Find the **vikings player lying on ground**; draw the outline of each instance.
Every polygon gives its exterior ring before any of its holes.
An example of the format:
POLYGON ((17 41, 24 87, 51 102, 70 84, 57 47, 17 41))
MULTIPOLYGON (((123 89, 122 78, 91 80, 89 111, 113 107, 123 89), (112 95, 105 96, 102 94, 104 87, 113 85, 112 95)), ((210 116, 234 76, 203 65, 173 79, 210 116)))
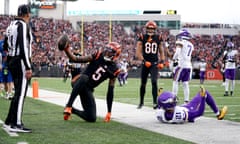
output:
POLYGON ((224 106, 220 111, 216 104, 214 100, 212 95, 201 86, 199 91, 196 95, 189 103, 182 105, 177 106, 177 97, 171 92, 166 91, 161 93, 158 98, 158 102, 157 119, 161 122, 165 123, 180 124, 188 122, 194 122, 196 118, 201 117, 204 113, 205 107, 205 103, 207 103, 216 115, 216 116, 218 120, 222 120, 226 114, 227 112, 227 106, 224 106))

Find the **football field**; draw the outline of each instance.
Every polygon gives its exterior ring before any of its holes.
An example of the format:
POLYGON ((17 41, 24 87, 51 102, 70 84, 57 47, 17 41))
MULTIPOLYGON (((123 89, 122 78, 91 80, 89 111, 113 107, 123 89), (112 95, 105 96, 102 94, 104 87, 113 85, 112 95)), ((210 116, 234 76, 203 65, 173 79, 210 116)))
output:
MULTIPOLYGON (((102 118, 99 118, 95 124, 85 122, 81 120, 76 121, 76 120, 65 123, 62 119, 62 115, 63 107, 43 102, 36 99, 27 98, 24 109, 23 120, 26 126, 33 128, 34 132, 31 134, 20 134, 16 137, 11 137, 2 130, 0 130, 0 143, 12 143, 14 144, 21 141, 25 141, 29 143, 37 143, 41 144, 48 143, 94 143, 98 144, 103 143, 145 143, 149 144, 154 143, 188 143, 188 142, 171 137, 152 132, 134 127, 114 121, 108 124, 102 122, 102 118)), ((223 97, 224 89, 220 86, 222 81, 206 81, 205 86, 214 96, 217 103, 220 107, 227 105, 229 109, 226 119, 233 121, 239 122, 239 91, 237 88, 239 85, 239 81, 236 82, 236 89, 233 97, 223 97)), ((116 84, 115 91, 115 101, 119 102, 132 104, 137 106, 139 99, 139 79, 129 79, 128 84, 121 87, 116 84)), ((35 78, 38 80, 40 88, 65 93, 69 93, 71 89, 69 82, 69 80, 63 84, 62 79, 48 78, 35 78)), ((4 120, 8 109, 9 103, 10 102, 4 99, 0 99, 0 119, 4 120)), ((105 82, 95 90, 95 96, 99 99, 105 99, 106 87, 107 82, 105 82)), ((159 79, 158 85, 166 90, 171 90, 171 79, 159 79)), ((150 80, 145 98, 145 107, 149 106, 151 108, 152 104, 151 89, 150 80)), ((199 90, 199 80, 192 80, 190 86, 192 96, 199 90)), ((205 116, 210 117, 215 117, 207 106, 205 116)), ((180 103, 182 100, 182 90, 180 85, 179 90, 179 95, 180 103)), ((78 118, 74 117, 72 118, 76 119, 78 118)))

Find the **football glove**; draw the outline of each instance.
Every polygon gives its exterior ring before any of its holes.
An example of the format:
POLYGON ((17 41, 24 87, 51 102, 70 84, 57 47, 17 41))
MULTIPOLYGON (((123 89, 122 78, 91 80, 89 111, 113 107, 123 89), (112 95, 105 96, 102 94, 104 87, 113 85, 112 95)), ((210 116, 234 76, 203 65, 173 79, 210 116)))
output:
POLYGON ((148 68, 151 67, 152 63, 151 65, 151 62, 143 60, 143 64, 146 65, 144 66, 148 68))
POLYGON ((174 62, 173 65, 175 68, 178 64, 178 62, 174 62))
POLYGON ((173 67, 176 67, 178 64, 178 60, 173 60, 173 67))
POLYGON ((163 90, 163 88, 161 86, 158 90, 158 96, 160 96, 162 94, 163 90))
POLYGON ((108 112, 105 117, 104 122, 110 122, 111 117, 111 113, 109 112, 108 112))
POLYGON ((157 68, 161 70, 162 69, 164 68, 164 61, 162 60, 157 64, 157 68))
POLYGON ((164 64, 162 63, 160 63, 157 65, 158 69, 163 69, 164 68, 164 64))

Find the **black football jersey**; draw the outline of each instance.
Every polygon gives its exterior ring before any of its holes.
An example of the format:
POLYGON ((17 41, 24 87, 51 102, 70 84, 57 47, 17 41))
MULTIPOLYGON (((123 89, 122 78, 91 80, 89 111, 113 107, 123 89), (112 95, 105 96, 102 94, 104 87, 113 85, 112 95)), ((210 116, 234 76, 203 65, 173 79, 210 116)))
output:
POLYGON ((117 77, 120 71, 120 70, 115 62, 111 62, 105 61, 103 56, 101 54, 100 57, 97 59, 90 62, 87 67, 83 73, 83 74, 88 75, 89 79, 89 81, 88 83, 90 87, 94 88, 96 87, 105 80, 109 78, 113 78, 117 77))
POLYGON ((144 35, 139 35, 138 40, 139 41, 141 41, 143 45, 143 51, 142 49, 143 56, 145 60, 153 63, 156 62, 158 62, 158 56, 159 50, 159 46, 162 40, 161 36, 160 35, 156 35, 150 36, 146 34, 144 35))

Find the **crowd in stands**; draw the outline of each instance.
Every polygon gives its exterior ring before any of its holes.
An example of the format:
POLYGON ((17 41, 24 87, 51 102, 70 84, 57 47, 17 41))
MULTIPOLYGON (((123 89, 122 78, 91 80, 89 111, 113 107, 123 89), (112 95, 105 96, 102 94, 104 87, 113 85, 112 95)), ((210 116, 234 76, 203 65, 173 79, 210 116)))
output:
MULTIPOLYGON (((128 60, 131 66, 138 67, 141 62, 137 61, 135 57, 136 42, 136 38, 139 33, 144 31, 144 26, 131 25, 130 29, 126 29, 123 24, 113 22, 111 28, 111 32, 109 29, 110 27, 108 22, 104 23, 104 22, 99 23, 97 22, 84 22, 83 27, 83 34, 81 30, 75 31, 70 22, 66 20, 59 20, 51 18, 33 17, 32 16, 30 25, 31 25, 34 37, 33 50, 32 61, 35 66, 40 69, 43 67, 49 68, 53 66, 63 67, 68 60, 65 54, 57 49, 57 40, 60 35, 64 33, 68 34, 72 42, 72 47, 79 47, 84 46, 81 49, 83 54, 89 54, 93 52, 97 48, 103 47, 109 40, 119 42, 122 46, 122 57, 128 60)), ((193 53, 193 61, 197 61, 203 58, 208 62, 208 68, 211 68, 211 64, 214 58, 215 57, 220 54, 225 42, 228 37, 220 35, 216 35, 212 36, 208 35, 195 35, 193 41, 195 47, 195 51, 193 53)), ((168 29, 158 29, 159 34, 161 32, 165 40, 168 41, 170 51, 173 51, 175 46, 175 36, 171 35, 170 34, 168 29)), ((14 17, 15 16, 10 16, 0 15, 0 31, 4 31, 14 17)), ((231 36, 236 48, 240 51, 240 36, 231 36)))

